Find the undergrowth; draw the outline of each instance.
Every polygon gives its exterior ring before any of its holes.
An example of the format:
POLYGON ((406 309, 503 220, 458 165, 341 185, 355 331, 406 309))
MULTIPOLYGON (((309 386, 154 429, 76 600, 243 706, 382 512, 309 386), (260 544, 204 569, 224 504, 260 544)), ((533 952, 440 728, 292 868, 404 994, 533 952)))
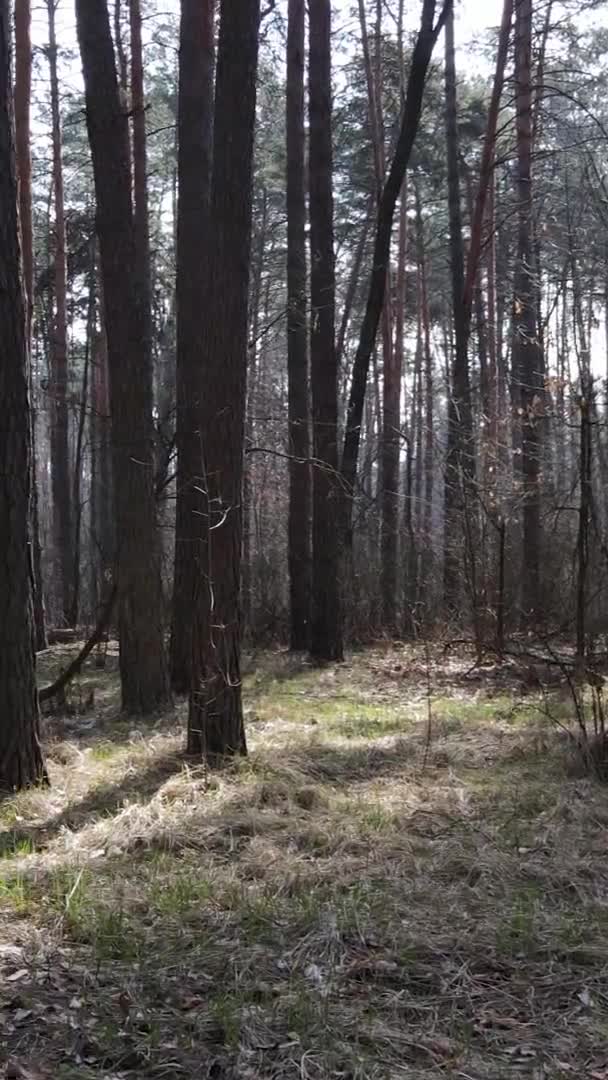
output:
POLYGON ((66 1080, 108 1077, 395 1078, 606 1077, 608 893, 605 790, 592 779, 573 775, 563 742, 539 712, 535 698, 515 696, 508 686, 469 678, 467 658, 439 670, 430 709, 423 663, 415 650, 372 650, 340 668, 316 672, 278 655, 262 658, 245 682, 251 756, 212 777, 182 759, 182 708, 147 727, 118 718, 115 673, 87 672, 88 685, 103 703, 62 729, 60 717, 48 721, 48 750, 52 787, 11 797, 0 806, 0 962, 3 1056, 40 1075, 66 1080))

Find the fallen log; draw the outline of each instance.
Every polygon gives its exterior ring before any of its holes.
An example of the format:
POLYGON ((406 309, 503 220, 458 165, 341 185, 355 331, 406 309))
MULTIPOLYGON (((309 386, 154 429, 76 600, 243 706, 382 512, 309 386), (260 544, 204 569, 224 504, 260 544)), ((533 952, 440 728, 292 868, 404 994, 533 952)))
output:
POLYGON ((96 626, 92 634, 79 653, 63 672, 49 685, 39 690, 39 701, 43 703, 61 695, 70 682, 80 671, 86 660, 96 646, 100 643, 109 627, 117 598, 117 586, 114 585, 102 609, 96 626))

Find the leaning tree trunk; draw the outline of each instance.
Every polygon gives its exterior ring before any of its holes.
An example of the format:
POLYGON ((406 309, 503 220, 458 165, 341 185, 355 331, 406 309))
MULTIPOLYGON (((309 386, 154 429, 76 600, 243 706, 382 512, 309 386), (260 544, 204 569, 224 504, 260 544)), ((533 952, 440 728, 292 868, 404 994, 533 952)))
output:
POLYGON ((123 709, 144 715, 170 702, 164 650, 160 549, 154 486, 154 432, 152 414, 151 358, 146 331, 145 307, 137 271, 135 237, 129 178, 128 118, 120 103, 111 33, 106 0, 76 0, 77 27, 83 66, 88 131, 93 161, 108 347, 112 433, 114 502, 116 528, 121 687, 123 709))
POLYGON ((408 165, 419 125, 427 73, 434 47, 453 0, 445 0, 439 16, 435 22, 436 0, 423 0, 420 28, 413 51, 401 125, 394 154, 379 202, 372 268, 364 315, 355 359, 347 413, 341 471, 346 495, 344 499, 343 532, 345 541, 349 543, 351 536, 352 504, 351 497, 355 488, 363 412, 370 363, 384 303, 395 209, 408 165))
POLYGON ((178 108, 178 181, 176 301, 177 309, 177 345, 176 368, 177 398, 176 432, 177 462, 176 529, 170 658, 171 682, 176 693, 189 694, 192 678, 192 605, 197 581, 200 577, 200 491, 202 487, 200 413, 205 361, 200 342, 201 299, 205 289, 204 255, 208 240, 208 207, 211 172, 214 51, 214 0, 181 0, 178 108))
POLYGON ((338 448, 337 357, 335 345, 335 286, 332 169, 331 31, 331 10, 329 0, 309 0, 309 177, 311 265, 311 359, 314 463, 313 484, 313 601, 311 653, 315 659, 323 661, 343 660, 340 576, 340 540, 338 528, 340 499, 338 468, 338 448))
POLYGON ((195 683, 189 702, 188 748, 212 762, 246 751, 241 690, 240 659, 241 636, 240 607, 243 466, 247 361, 248 299, 250 269, 254 139, 260 0, 222 0, 220 21, 214 117, 214 149, 208 242, 208 278, 201 326, 202 354, 205 359, 205 392, 201 396, 202 474, 207 501, 207 514, 198 519, 206 526, 201 537, 206 566, 198 581, 195 600, 194 653, 195 683))
POLYGON ((36 421, 33 403, 34 393, 31 346, 31 335, 33 308, 34 266, 32 206, 32 181, 30 124, 32 68, 31 21, 31 0, 15 0, 15 134, 17 165, 19 184, 19 213, 23 279, 26 309, 26 339, 31 400, 32 449, 31 458, 31 525, 33 549, 34 583, 33 604, 36 648, 39 652, 47 647, 46 623, 42 579, 35 444, 36 421))
POLYGON ((523 485, 522 591, 522 613, 526 619, 536 621, 540 615, 541 595, 540 543, 541 537, 541 429, 544 393, 543 382, 543 360, 538 333, 534 258, 533 253, 533 193, 531 168, 532 150, 532 0, 519 0, 516 9, 515 34, 515 80, 516 102, 518 235, 514 288, 512 364, 517 413, 521 435, 521 470, 523 485))
POLYGON ((290 0, 288 12, 286 113, 287 195, 287 272, 288 306, 287 320, 290 480, 288 534, 288 554, 290 589, 290 645, 293 650, 306 650, 310 643, 310 452, 308 366, 306 310, 306 243, 304 81, 305 21, 305 0, 290 0))
POLYGON ((55 306, 51 338, 51 457, 54 563, 58 573, 63 619, 67 625, 73 625, 75 617, 74 605, 75 585, 73 578, 74 568, 74 537, 69 458, 67 295, 67 263, 61 121, 59 95, 58 56, 55 22, 56 0, 47 0, 49 39, 48 53, 50 74, 52 136, 54 217, 53 238, 54 296, 55 306))
POLYGON ((0 788, 8 791, 44 780, 45 772, 39 737, 39 710, 36 683, 31 595, 32 573, 29 521, 31 431, 28 396, 26 317, 20 267, 15 150, 13 142, 12 90, 10 72, 10 25, 8 0, 0 1, 0 204, 2 208, 0 231, 0 344, 2 360, 0 370, 0 788))

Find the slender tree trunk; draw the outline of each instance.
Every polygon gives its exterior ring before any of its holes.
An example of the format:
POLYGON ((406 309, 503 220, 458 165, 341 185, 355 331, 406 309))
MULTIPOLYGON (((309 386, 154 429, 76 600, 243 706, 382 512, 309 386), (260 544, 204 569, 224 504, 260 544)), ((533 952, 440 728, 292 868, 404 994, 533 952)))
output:
POLYGON ((382 620, 384 629, 392 633, 397 633, 399 628, 398 609, 398 558, 401 431, 401 389, 404 348, 407 218, 407 188, 405 183, 401 195, 396 289, 397 293, 396 332, 394 348, 384 351, 384 367, 381 474, 382 478, 381 577, 382 607, 383 611, 382 620))
POLYGON ((55 564, 59 578, 63 618, 67 625, 74 624, 74 582, 73 578, 74 550, 73 510, 71 496, 69 449, 67 307, 67 265, 61 119, 59 95, 58 54, 55 24, 56 0, 47 0, 49 39, 48 53, 50 72, 52 131, 54 219, 53 238, 54 296, 55 306, 51 344, 51 462, 53 505, 53 532, 55 552, 55 564))
POLYGON ((98 324, 93 342, 92 423, 94 458, 94 468, 92 476, 93 542, 96 554, 95 589, 94 600, 97 616, 104 605, 111 585, 116 558, 116 547, 114 529, 112 469, 111 428, 108 364, 108 351, 104 309, 100 288, 97 296, 98 324))
POLYGON ((180 31, 178 110, 178 181, 176 302, 177 306, 177 419, 176 423, 177 473, 176 529, 170 660, 173 690, 180 694, 190 693, 192 678, 192 602, 201 573, 200 523, 197 518, 201 511, 201 441, 200 420, 201 396, 204 391, 204 357, 201 340, 201 305, 205 287, 205 255, 208 242, 208 212, 211 172, 213 116, 214 28, 215 0, 182 0, 180 31))
POLYGON ((35 447, 36 417, 34 407, 34 387, 31 342, 32 328, 34 277, 34 260, 32 222, 32 182, 30 126, 32 66, 31 23, 31 0, 15 0, 15 87, 14 91, 16 156, 19 185, 19 214, 23 280, 25 296, 26 316, 26 341, 30 390, 30 410, 32 431, 31 476, 31 524, 33 551, 34 577, 33 605, 36 649, 40 651, 47 647, 46 628, 41 563, 40 529, 38 511, 38 498, 37 467, 35 447))
POLYGON ((424 459, 423 463, 424 483, 424 504, 422 512, 421 542, 422 556, 421 579, 425 595, 425 619, 427 630, 430 624, 429 598, 433 561, 433 528, 434 458, 434 396, 430 314, 429 310, 428 287, 427 258, 419 188, 416 184, 416 222, 418 267, 424 362, 424 459))
MULTIPOLYGON (((353 370, 342 459, 342 478, 347 494, 351 495, 355 487, 362 417, 370 362, 383 306, 395 208, 406 172, 419 124, 427 72, 434 47, 452 0, 445 0, 441 13, 435 23, 436 0, 423 0, 421 25, 414 48, 408 81, 403 116, 394 156, 380 197, 371 277, 364 316, 353 370)), ((343 530, 345 542, 350 541, 352 506, 347 496, 344 500, 343 530)))
POLYGON ((331 21, 330 0, 310 0, 309 7, 309 141, 310 227, 311 257, 311 368, 312 382, 314 466, 313 477, 313 608, 311 654, 318 661, 340 661, 343 657, 340 573, 340 540, 337 527, 340 502, 338 470, 338 446, 337 361, 335 345, 335 285, 332 178, 331 21))
MULTIPOLYGON (((396 633, 398 628, 397 603, 398 510, 399 484, 401 359, 393 354, 390 268, 388 264, 381 323, 383 367, 382 419, 379 425, 381 481, 381 580, 382 624, 387 631, 396 633)), ((386 171, 382 98, 382 5, 380 0, 376 3, 375 52, 373 68, 370 54, 364 0, 359 0, 359 13, 363 54, 368 94, 368 112, 378 201, 381 197, 386 171)), ((406 221, 402 210, 400 222, 400 253, 405 259, 405 235, 406 221)), ((399 303, 404 304, 403 281, 398 289, 399 303)), ((403 314, 401 310, 397 317, 402 319, 403 314)), ((378 392, 375 399, 381 400, 378 392)))
POLYGON ((580 412, 579 481, 580 488, 577 545, 576 633, 576 654, 578 662, 585 663, 587 636, 586 630, 587 598, 587 583, 589 568, 589 535, 592 495, 592 434, 591 415, 593 395, 593 389, 590 375, 586 372, 581 379, 581 390, 579 402, 580 412))
POLYGON ((145 308, 137 271, 135 235, 129 181, 128 118, 121 107, 106 0, 76 0, 77 27, 84 75, 87 122, 93 162, 108 344, 112 430, 114 502, 116 525, 121 687, 124 710, 145 715, 170 702, 164 648, 160 549, 154 485, 154 436, 151 389, 151 357, 148 345, 145 308))
POLYGON ((310 450, 307 326, 306 321, 306 244, 304 83, 305 17, 305 0, 290 0, 288 12, 287 65, 287 109, 286 122, 287 144, 287 204, 288 242, 287 261, 288 314, 287 314, 290 481, 288 535, 288 554, 290 589, 290 643, 293 650, 305 650, 310 644, 310 467, 308 461, 310 450))
POLYGON ((221 6, 214 117, 214 147, 209 230, 209 272, 206 293, 206 317, 203 324, 203 352, 206 362, 206 385, 201 407, 204 486, 207 494, 206 565, 197 586, 194 635, 195 683, 189 702, 188 747, 211 762, 246 751, 241 692, 240 657, 241 632, 240 615, 243 462, 246 394, 248 311, 252 213, 253 162, 260 0, 222 0, 221 6))
POLYGON ((13 137, 13 100, 10 71, 11 31, 8 0, 0 0, 0 203, 2 210, 0 229, 0 344, 2 359, 0 366, 0 757, 0 790, 23 788, 46 778, 39 736, 39 710, 36 684, 32 605, 31 601, 32 561, 29 537, 29 508, 31 469, 31 426, 28 397, 26 318, 20 265, 17 181, 13 137))
POLYGON ((496 64, 482 151, 479 182, 471 222, 471 233, 464 286, 464 296, 465 318, 468 324, 471 318, 472 302, 474 285, 479 266, 482 247, 482 233, 487 199, 494 184, 493 175, 497 124, 513 16, 513 0, 504 0, 498 43, 496 64))
POLYGON ((533 193, 531 168, 532 148, 532 95, 531 72, 532 46, 532 0, 519 0, 516 10, 515 58, 517 152, 518 241, 515 271, 513 317, 513 376, 517 392, 521 437, 521 467, 523 487, 522 606, 524 616, 535 621, 540 614, 541 598, 540 545, 541 535, 541 502, 540 479, 541 457, 541 429, 543 406, 543 362, 538 337, 535 274, 532 239, 533 233, 533 193))
POLYGON ((470 482, 474 472, 474 450, 472 434, 472 415, 468 358, 468 329, 464 301, 464 252, 460 186, 453 6, 449 9, 446 21, 445 43, 446 132, 451 279, 454 332, 454 350, 452 355, 448 409, 448 434, 444 500, 444 600, 447 612, 452 613, 457 610, 462 576, 463 527, 466 510, 465 502, 470 494, 470 482))
POLYGON ((73 605, 74 625, 78 625, 81 603, 81 577, 80 570, 82 519, 83 510, 82 491, 84 456, 84 446, 87 412, 89 405, 89 376, 91 356, 94 345, 95 327, 96 289, 96 244, 94 238, 90 245, 89 290, 84 360, 80 403, 78 413, 78 424, 74 460, 72 501, 75 513, 74 528, 74 566, 73 570, 74 590, 73 605))

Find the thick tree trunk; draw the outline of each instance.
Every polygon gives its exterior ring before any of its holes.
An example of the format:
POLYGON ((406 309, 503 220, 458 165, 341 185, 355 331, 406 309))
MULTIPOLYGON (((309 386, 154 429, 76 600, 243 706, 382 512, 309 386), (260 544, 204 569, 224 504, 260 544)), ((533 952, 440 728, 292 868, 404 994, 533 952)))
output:
POLYGON ((31 89, 32 79, 31 0, 15 0, 15 132, 17 167, 19 183, 19 213, 23 279, 26 310, 26 341, 30 389, 30 410, 32 430, 31 476, 31 525, 33 549, 34 583, 33 604, 36 648, 39 652, 47 647, 46 626, 41 565, 41 553, 38 510, 38 488, 36 472, 35 435, 36 421, 34 407, 31 338, 33 308, 34 266, 32 207, 32 179, 30 133, 31 89))
POLYGON ((201 419, 204 483, 207 496, 206 564, 197 584, 194 636, 194 685, 189 705, 188 748, 212 762, 246 751, 241 692, 240 657, 240 608, 243 464, 247 362, 248 302, 251 245, 253 162, 260 0, 222 0, 221 7, 214 118, 214 149, 208 242, 209 266, 202 340, 207 382, 201 404, 201 419))
POLYGON ((151 392, 151 357, 147 343, 145 310, 137 272, 135 238, 129 180, 128 119, 120 103, 113 48, 106 0, 76 0, 77 26, 84 74, 87 120, 93 162, 107 332, 112 426, 113 480, 116 527, 121 687, 124 710, 145 715, 170 702, 164 649, 160 551, 154 484, 154 434, 151 392))
POLYGON ((146 124, 141 9, 140 0, 129 0, 131 59, 131 98, 133 165, 133 216, 136 252, 136 263, 140 290, 145 311, 146 348, 151 350, 152 326, 151 277, 148 196, 146 124))
POLYGON ((311 643, 311 656, 320 661, 338 661, 343 659, 341 597, 340 539, 338 527, 341 492, 338 474, 338 445, 337 363, 335 344, 335 284, 332 181, 331 16, 329 0, 309 0, 309 156, 311 279, 311 358, 314 466, 313 475, 313 609, 311 643))
POLYGON ((537 620, 540 613, 541 599, 540 544, 541 532, 541 500, 540 481, 541 459, 541 429, 544 393, 543 382, 543 359, 538 337, 535 273, 533 254, 533 193, 531 167, 532 149, 532 1, 520 0, 516 8, 515 41, 515 72, 516 94, 518 228, 518 239, 515 272, 513 316, 513 376, 521 437, 521 468, 523 484, 522 613, 526 619, 537 620))
POLYGON ((17 182, 13 138, 13 104, 10 74, 10 25, 8 0, 0 0, 0 203, 2 210, 0 222, 0 345, 2 360, 0 367, 0 790, 21 788, 46 778, 39 738, 39 709, 36 685, 32 606, 31 601, 32 571, 29 521, 31 430, 28 396, 26 317, 20 266, 17 182))
POLYGON ((58 57, 55 23, 56 0, 47 0, 49 39, 48 54, 50 74, 52 134, 54 218, 53 237, 54 298, 55 306, 51 339, 51 466, 52 480, 54 561, 60 584, 61 603, 64 620, 68 626, 74 624, 74 536, 70 476, 69 447, 67 303, 67 265, 61 120, 59 94, 58 57))
POLYGON ((444 601, 448 612, 453 613, 459 606, 463 564, 464 520, 467 513, 466 501, 470 501, 470 482, 474 474, 474 449, 472 431, 472 415, 468 357, 468 327, 464 301, 464 251, 460 189, 458 131, 454 34, 454 12, 451 6, 446 19, 445 42, 446 137, 447 158, 451 277, 454 332, 454 348, 452 357, 448 406, 448 435, 444 499, 444 601))
POLYGON ((288 370, 290 482, 288 534, 288 554, 290 589, 290 645, 293 650, 306 650, 310 643, 310 463, 310 434, 306 305, 307 270, 306 265, 305 143, 304 98, 305 0, 290 0, 288 17, 286 130, 287 142, 287 206, 288 370))
POLYGON ((178 109, 178 181, 176 302, 177 306, 177 411, 176 424, 177 468, 176 530, 170 661, 172 686, 176 693, 190 693, 192 678, 192 603, 201 573, 201 544, 200 535, 201 489, 204 485, 201 470, 202 453, 200 423, 201 398, 205 382, 205 358, 201 345, 201 305, 205 287, 205 254, 208 243, 208 213, 211 172, 213 119, 214 23, 215 0, 182 0, 180 34, 178 109))
POLYGON ((444 0, 442 11, 435 23, 436 0, 423 0, 421 24, 414 48, 407 86, 403 116, 394 156, 380 198, 371 276, 365 311, 354 366, 349 400, 341 470, 346 493, 343 530, 345 541, 349 540, 352 509, 350 498, 355 487, 362 418, 370 362, 383 307, 395 208, 407 169, 419 124, 427 72, 434 47, 452 0, 444 0))

